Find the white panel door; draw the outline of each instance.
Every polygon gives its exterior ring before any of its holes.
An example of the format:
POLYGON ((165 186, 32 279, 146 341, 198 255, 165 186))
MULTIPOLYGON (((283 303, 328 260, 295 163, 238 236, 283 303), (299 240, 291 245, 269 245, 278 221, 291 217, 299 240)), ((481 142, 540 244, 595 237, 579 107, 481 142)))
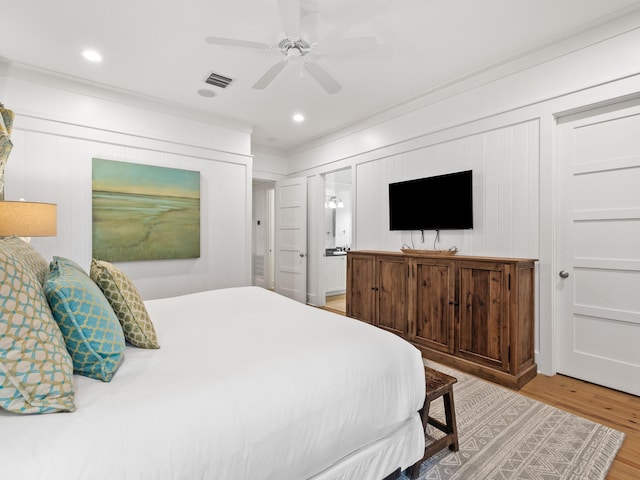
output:
POLYGON ((627 104, 576 115, 559 122, 558 141, 558 219, 557 280, 558 372, 640 396, 640 107, 627 104))
POLYGON ((305 177, 276 181, 275 195, 276 199, 276 292, 306 304, 307 259, 307 181, 305 177))

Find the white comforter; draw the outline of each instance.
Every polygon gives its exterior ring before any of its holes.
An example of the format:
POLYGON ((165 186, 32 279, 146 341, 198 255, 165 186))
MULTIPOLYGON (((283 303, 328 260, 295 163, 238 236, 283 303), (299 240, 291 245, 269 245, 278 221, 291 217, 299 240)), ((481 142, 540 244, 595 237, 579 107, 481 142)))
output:
POLYGON ((425 395, 423 367, 419 351, 396 336, 360 322, 303 305, 257 287, 246 287, 205 292, 146 302, 162 347, 158 351, 127 347, 124 363, 109 384, 77 376, 77 412, 26 417, 0 412, 0 479, 126 479, 301 480, 315 476, 401 427, 412 433, 409 458, 418 459, 423 446, 417 439, 415 413, 421 406, 425 395))

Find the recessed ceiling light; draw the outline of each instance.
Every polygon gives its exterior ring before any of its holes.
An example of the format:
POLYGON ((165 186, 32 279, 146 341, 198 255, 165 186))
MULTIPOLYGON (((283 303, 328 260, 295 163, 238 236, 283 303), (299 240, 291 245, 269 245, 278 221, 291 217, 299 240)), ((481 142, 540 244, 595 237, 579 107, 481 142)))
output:
POLYGON ((102 60, 102 56, 97 51, 93 50, 84 50, 82 54, 85 59, 92 62, 101 62, 102 60))
POLYGON ((215 96, 216 94, 212 90, 206 89, 200 89, 199 91, 198 89, 198 94, 204 97, 210 98, 215 96))
POLYGON ((301 113, 295 113, 292 118, 294 122, 299 123, 303 122, 305 118, 301 113))

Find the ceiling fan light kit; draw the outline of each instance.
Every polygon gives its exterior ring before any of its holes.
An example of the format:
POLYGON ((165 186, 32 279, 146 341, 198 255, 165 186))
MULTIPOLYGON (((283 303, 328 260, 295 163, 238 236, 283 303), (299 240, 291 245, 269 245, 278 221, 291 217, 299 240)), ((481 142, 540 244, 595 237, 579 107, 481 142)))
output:
POLYGON ((311 51, 311 45, 305 40, 301 38, 292 37, 288 37, 281 40, 277 45, 277 47, 287 58, 291 56, 298 56, 298 57, 306 55, 311 51))

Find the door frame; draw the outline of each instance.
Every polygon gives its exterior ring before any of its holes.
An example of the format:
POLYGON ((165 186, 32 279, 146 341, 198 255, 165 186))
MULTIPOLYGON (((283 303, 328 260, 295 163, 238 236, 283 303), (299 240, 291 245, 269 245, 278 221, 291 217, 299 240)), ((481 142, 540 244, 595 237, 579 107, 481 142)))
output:
POLYGON ((318 175, 321 180, 321 190, 320 195, 313 198, 310 197, 310 202, 318 202, 319 214, 319 218, 315 225, 319 229, 315 232, 310 232, 312 238, 317 238, 320 242, 320 259, 321 267, 317 271, 318 284, 320 288, 317 295, 322 298, 321 305, 326 305, 326 291, 325 269, 326 271, 324 259, 326 255, 325 250, 325 233, 324 222, 327 182, 327 175, 335 174, 338 172, 349 171, 349 207, 351 216, 350 233, 351 240, 350 245, 353 249, 355 234, 354 222, 355 214, 355 205, 354 201, 355 179, 354 177, 356 168, 352 165, 347 165, 340 168, 323 172, 318 175))
POLYGON ((260 180, 260 183, 252 183, 252 219, 251 223, 252 241, 252 277, 251 284, 263 287, 269 289, 275 289, 274 269, 275 267, 274 254, 275 247, 274 242, 275 208, 274 203, 275 181, 265 180, 260 180), (254 273, 254 257, 258 248, 258 241, 256 233, 256 222, 260 221, 260 226, 265 230, 264 243, 260 246, 264 251, 264 271, 262 280, 256 280, 254 273), (261 200, 265 201, 264 214, 259 218, 255 217, 257 209, 255 203, 258 194, 262 197, 261 200))
POLYGON ((538 372, 551 376, 557 374, 558 342, 557 334, 558 322, 558 293, 555 286, 560 265, 558 258, 558 182, 560 155, 558 149, 558 138, 559 126, 569 117, 581 114, 587 115, 598 109, 609 108, 614 109, 621 104, 634 99, 640 102, 640 95, 634 94, 623 97, 603 100, 588 104, 576 103, 571 100, 558 104, 548 103, 541 110, 531 107, 531 115, 539 119, 539 154, 540 158, 539 171, 539 258, 536 264, 537 287, 535 292, 536 322, 535 356, 538 372))
MULTIPOLYGON (((561 326, 560 314, 563 307, 560 298, 559 270, 566 267, 570 275, 574 274, 572 265, 565 265, 566 250, 560 243, 562 236, 561 223, 567 221, 565 212, 560 210, 563 204, 560 198, 561 190, 564 186, 560 181, 564 171, 562 163, 564 159, 560 147, 560 137, 563 133, 563 125, 573 122, 596 117, 601 117, 618 112, 620 117, 626 116, 622 111, 640 107, 640 95, 637 93, 571 109, 553 114, 553 125, 550 130, 552 150, 550 171, 552 175, 550 204, 552 223, 551 227, 552 237, 551 254, 549 266, 546 277, 549 292, 551 320, 549 325, 551 336, 551 350, 547 359, 551 368, 551 372, 544 372, 553 375, 557 373, 561 355, 560 330, 561 326)), ((541 227, 540 236, 544 233, 541 227)), ((540 284, 544 288, 543 279, 540 284)), ((536 303, 542 307, 542 303, 536 303)))
POLYGON ((325 306, 326 302, 325 295, 325 291, 324 238, 322 234, 323 230, 324 210, 324 195, 325 183, 323 175, 315 175, 307 178, 307 230, 308 234, 307 243, 307 303, 319 307, 325 306))

